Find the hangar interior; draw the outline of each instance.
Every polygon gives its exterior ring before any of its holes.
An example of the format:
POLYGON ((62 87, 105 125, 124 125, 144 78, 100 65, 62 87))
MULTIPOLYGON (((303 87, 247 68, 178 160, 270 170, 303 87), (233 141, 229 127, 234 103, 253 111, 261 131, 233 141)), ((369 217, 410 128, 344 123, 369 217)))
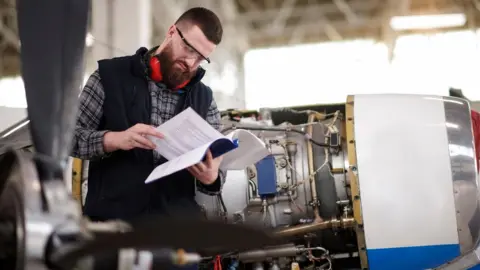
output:
MULTIPOLYGON (((97 60, 131 54, 141 46, 150 47, 161 42, 168 28, 183 11, 193 6, 203 6, 215 11, 223 22, 224 34, 222 42, 215 51, 203 82, 211 87, 222 114, 223 134, 231 131, 241 139, 252 138, 237 130, 248 130, 271 154, 245 169, 229 169, 223 193, 216 196, 198 195, 198 201, 206 216, 226 222, 248 224, 273 229, 275 236, 289 240, 287 244, 240 252, 222 253, 231 269, 238 269, 238 262, 249 266, 241 269, 380 269, 478 269, 480 214, 478 206, 478 180, 470 110, 480 110, 480 83, 475 73, 480 67, 480 2, 475 0, 109 0, 91 1, 85 39, 84 82, 97 67, 97 60), (460 89, 469 100, 448 97, 450 87, 460 89), (372 98, 371 94, 392 94, 372 98)), ((32 145, 26 111, 25 92, 21 76, 20 49, 15 0, 0 0, 0 155, 10 146, 30 149, 32 145)), ((81 205, 88 190, 88 161, 73 159, 65 171, 66 188, 81 205)), ((8 165, 12 171, 35 167, 30 160, 8 153, 0 161, 0 165, 8 165), (23 166, 12 166, 8 162, 17 162, 23 166)), ((206 269, 219 269, 211 265, 218 253, 210 251, 202 259, 206 269)), ((125 264, 135 264, 128 250, 124 250, 125 264)), ((104 229, 90 224, 87 229, 98 232, 104 229)), ((44 256, 29 252, 29 256, 44 256)))
MULTIPOLYGON (((189 7, 200 5, 214 9, 222 19, 225 29, 223 41, 212 57, 205 80, 214 90, 219 106, 223 109, 237 109, 320 103, 343 102, 348 94, 379 92, 434 94, 446 93, 449 86, 462 89, 470 100, 480 100, 473 72, 478 66, 478 2, 471 0, 404 0, 398 1, 376 0, 293 0, 287 1, 273 0, 203 1, 181 0, 174 3, 164 0, 119 1, 110 0, 93 2, 88 28, 85 77, 95 69, 99 59, 129 54, 142 46, 152 46, 162 41, 165 30, 183 10, 189 7), (298 77, 319 77, 317 89, 296 95, 286 89, 294 86, 303 89, 307 89, 298 77), (279 72, 292 73, 280 84, 274 79, 279 72), (259 104, 258 99, 281 100, 284 95, 284 101, 259 104), (356 84, 345 84, 343 77, 352 77, 356 84), (427 18, 429 14, 445 14, 443 18, 427 18), (424 17, 406 17, 421 15, 424 17)), ((11 107, 25 107, 21 81, 19 77, 19 44, 16 32, 15 0, 2 0, 2 20, 0 49, 2 56, 0 75, 4 79, 0 85, 1 105, 11 107)))

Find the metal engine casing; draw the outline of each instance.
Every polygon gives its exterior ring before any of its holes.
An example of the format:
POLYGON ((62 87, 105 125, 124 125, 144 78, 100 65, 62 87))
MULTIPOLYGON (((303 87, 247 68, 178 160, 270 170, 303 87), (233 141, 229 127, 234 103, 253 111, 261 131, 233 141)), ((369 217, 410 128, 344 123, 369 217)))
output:
MULTIPOLYGON (((265 226, 272 227, 277 227, 293 225, 313 214, 309 206, 312 200, 308 169, 306 141, 304 135, 296 133, 277 131, 253 131, 252 132, 266 143, 275 159, 277 187, 278 195, 271 199, 273 211, 267 218, 265 226), (289 185, 299 185, 292 192, 290 196, 281 188, 289 185), (286 148, 272 142, 289 142, 286 148)), ((243 218, 246 223, 258 224, 260 220, 263 224, 263 216, 260 212, 262 208, 262 201, 254 187, 258 186, 256 166, 252 165, 245 170, 233 171, 228 171, 225 186, 222 193, 228 213, 228 219, 236 221, 243 218)), ((342 202, 348 201, 348 179, 345 168, 346 158, 344 149, 330 155, 329 164, 324 165, 315 175, 315 180, 317 184, 317 192, 322 195, 322 216, 331 217, 338 214, 342 202), (337 174, 330 175, 330 162, 337 170, 337 174), (323 183, 328 181, 328 185, 323 183)), ((209 214, 214 214, 216 197, 197 195, 200 204, 209 210, 209 214)), ((320 168, 325 161, 324 147, 314 146, 315 164, 316 169, 320 168)), ((313 139, 320 142, 325 142, 325 126, 315 125, 313 139)), ((252 120, 248 119, 248 124, 240 123, 243 129, 247 126, 258 126, 272 127, 272 124, 264 124, 260 121, 252 124, 252 120)), ((224 127, 239 124, 228 120, 223 120, 224 127)), ((341 132, 341 121, 337 121, 335 127, 341 132)))
MULTIPOLYGON (((310 110, 328 114, 340 110, 342 117, 334 124, 342 138, 340 151, 329 151, 330 166, 323 167, 314 177, 319 205, 319 214, 323 220, 352 214, 355 222, 351 229, 323 228, 312 236, 316 244, 328 249, 331 255, 357 250, 360 259, 358 269, 480 269, 477 265, 479 260, 480 211, 478 196, 478 175, 473 140, 469 101, 448 97, 394 94, 348 96, 347 103, 276 109, 263 109, 258 112, 262 120, 253 120, 247 116, 239 123, 234 120, 234 125, 248 130, 247 126, 270 128, 281 127, 306 127, 307 119, 299 120, 299 110, 310 110), (346 236, 354 233, 354 241, 346 236)), ((276 176, 279 194, 270 199, 273 211, 265 218, 262 212, 262 205, 258 198, 250 194, 249 181, 255 182, 255 167, 242 171, 228 171, 222 196, 228 211, 228 219, 232 222, 242 221, 282 229, 313 221, 311 186, 309 180, 307 139, 304 135, 293 132, 275 131, 254 131, 270 148, 276 159, 276 176), (294 199, 294 203, 279 199, 284 196, 281 188, 285 183, 306 180, 295 190, 298 194, 294 199), (287 141, 296 145, 296 154, 290 157, 272 141, 287 141), (292 174, 284 164, 288 157, 297 173, 298 179, 289 178, 292 174), (307 210, 302 212, 295 205, 307 210)), ((210 216, 218 216, 221 208, 217 198, 198 194, 198 201, 206 210, 210 216)), ((318 142, 325 142, 324 131, 329 123, 328 119, 317 125, 311 138, 318 142)), ((313 156, 315 171, 320 167, 325 159, 324 148, 315 146, 313 156)), ((225 120, 224 124, 228 127, 233 122, 225 120)), ((302 241, 300 236, 291 243, 302 241)))
MULTIPOLYGON (((276 180, 277 193, 262 201, 259 191, 254 189, 259 186, 257 167, 253 164, 245 170, 228 171, 222 195, 227 211, 226 218, 229 222, 244 223, 255 226, 262 226, 275 230, 311 224, 315 218, 312 206, 314 202, 311 190, 312 186, 309 176, 308 148, 306 139, 309 125, 304 125, 309 115, 286 108, 275 111, 275 109, 265 109, 260 111, 263 120, 258 120, 248 117, 241 119, 240 122, 223 119, 224 134, 231 132, 233 127, 249 130, 263 141, 275 159, 275 173, 270 180, 276 180), (296 128, 301 132, 290 132, 291 122, 299 124, 296 128), (282 121, 289 119, 284 123, 274 124, 274 122, 282 121)), ((312 138, 315 142, 324 143, 333 141, 341 147, 330 149, 312 144, 313 157, 314 178, 320 217, 324 220, 329 220, 344 216, 352 217, 352 210, 350 200, 349 181, 347 172, 348 164, 346 149, 345 133, 344 116, 344 105, 337 105, 321 106, 315 109, 326 113, 327 118, 318 124, 310 125, 312 129, 312 138)), ((338 257, 350 258, 358 263, 358 255, 355 234, 352 229, 344 230, 334 228, 326 230, 318 230, 313 233, 295 235, 290 237, 292 244, 306 247, 305 235, 309 237, 308 244, 320 246, 338 257)), ((216 218, 223 215, 221 205, 218 198, 197 193, 197 201, 206 211, 210 218, 216 218)))

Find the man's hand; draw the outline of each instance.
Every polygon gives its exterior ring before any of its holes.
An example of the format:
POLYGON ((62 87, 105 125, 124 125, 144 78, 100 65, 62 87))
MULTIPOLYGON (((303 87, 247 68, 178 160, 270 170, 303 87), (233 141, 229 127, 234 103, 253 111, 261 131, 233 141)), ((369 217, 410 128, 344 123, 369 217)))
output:
POLYGON ((136 124, 136 125, 122 132, 107 132, 104 137, 104 148, 106 152, 112 152, 120 149, 123 150, 130 150, 134 148, 141 148, 151 150, 157 148, 153 142, 146 138, 147 134, 161 139, 163 138, 163 134, 157 131, 154 127, 144 124, 136 124))
POLYGON ((210 149, 206 155, 206 159, 204 162, 200 162, 188 168, 188 171, 198 180, 205 185, 209 185, 214 183, 218 176, 219 167, 222 160, 223 160, 223 156, 220 156, 214 159, 213 158, 210 149))

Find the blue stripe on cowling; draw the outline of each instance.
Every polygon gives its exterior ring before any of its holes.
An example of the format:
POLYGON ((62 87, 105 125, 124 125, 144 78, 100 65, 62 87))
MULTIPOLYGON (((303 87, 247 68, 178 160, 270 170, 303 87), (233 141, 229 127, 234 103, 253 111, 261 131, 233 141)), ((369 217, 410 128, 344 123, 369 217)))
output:
POLYGON ((411 247, 390 248, 380 249, 367 249, 369 269, 374 270, 407 270, 422 270, 436 267, 460 255, 460 247, 457 243, 450 245, 421 246, 411 247))

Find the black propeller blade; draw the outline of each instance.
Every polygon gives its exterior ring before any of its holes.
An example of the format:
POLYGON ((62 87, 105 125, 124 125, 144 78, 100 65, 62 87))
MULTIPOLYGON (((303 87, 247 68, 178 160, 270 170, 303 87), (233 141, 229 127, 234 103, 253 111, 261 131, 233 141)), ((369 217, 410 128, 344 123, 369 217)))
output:
MULTIPOLYGON (((18 31, 21 43, 21 52, 22 74, 25 87, 32 140, 37 153, 51 158, 60 164, 68 159, 77 110, 77 100, 80 92, 84 70, 84 58, 85 42, 90 1, 86 0, 17 0, 18 31)), ((40 168, 40 180, 51 178, 52 173, 51 169, 40 168)))

